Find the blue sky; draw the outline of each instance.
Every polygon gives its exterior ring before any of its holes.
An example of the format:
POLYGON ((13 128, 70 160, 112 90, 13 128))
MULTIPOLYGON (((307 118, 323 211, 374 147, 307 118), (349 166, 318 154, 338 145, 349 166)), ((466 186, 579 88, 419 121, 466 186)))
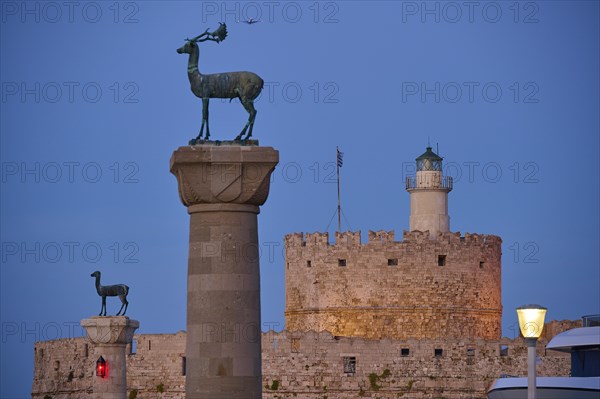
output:
MULTIPOLYGON (((345 153, 342 175, 342 205, 347 221, 342 227, 360 231, 394 229, 398 238, 408 226, 409 198, 403 179, 414 170, 414 161, 430 141, 445 159, 445 172, 456 180, 449 201, 452 231, 496 234, 503 238, 503 334, 514 336, 517 305, 533 302, 548 306, 548 319, 576 319, 585 314, 600 313, 599 230, 599 3, 594 1, 482 2, 343 2, 79 2, 75 3, 2 1, 0 35, 1 106, 0 117, 1 192, 0 305, 1 315, 0 398, 27 398, 31 388, 34 341, 81 335, 79 320, 98 313, 100 304, 89 273, 101 269, 104 283, 127 283, 131 288, 128 316, 141 321, 140 333, 167 333, 185 329, 188 216, 177 195, 176 179, 168 172, 171 153, 197 134, 201 120, 201 101, 191 94, 186 74, 187 56, 174 52, 188 38, 226 21, 230 35, 223 43, 202 43, 199 67, 205 73, 244 70, 254 71, 265 80, 254 131, 261 144, 280 150, 280 163, 273 175, 270 197, 259 215, 263 323, 284 327, 283 236, 287 233, 335 230, 336 186, 332 177, 336 145, 345 153), (252 26, 237 21, 249 18, 262 20, 252 26)), ((241 105, 214 99, 210 105, 212 138, 230 139, 236 136, 248 117, 241 105)), ((118 311, 118 300, 108 300, 109 313, 118 311)))

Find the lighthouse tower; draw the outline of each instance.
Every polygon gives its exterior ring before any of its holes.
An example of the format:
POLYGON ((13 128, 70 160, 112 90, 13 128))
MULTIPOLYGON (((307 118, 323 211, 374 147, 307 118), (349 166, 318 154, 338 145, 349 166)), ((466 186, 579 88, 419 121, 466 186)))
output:
POLYGON ((417 171, 415 177, 407 177, 406 182, 406 189, 410 194, 410 230, 429 231, 430 237, 435 239, 439 232, 449 232, 449 224, 450 218, 448 214, 448 194, 452 189, 452 177, 442 175, 442 162, 443 158, 433 152, 431 147, 427 147, 425 152, 416 159, 416 165, 417 171))

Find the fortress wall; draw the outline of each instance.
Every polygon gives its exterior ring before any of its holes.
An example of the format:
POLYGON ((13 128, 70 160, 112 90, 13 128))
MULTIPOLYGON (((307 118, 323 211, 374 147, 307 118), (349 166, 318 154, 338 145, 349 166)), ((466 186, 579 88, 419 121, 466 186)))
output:
POLYGON ((42 399, 48 394, 54 399, 66 399, 83 398, 92 390, 92 378, 95 374, 95 363, 97 359, 93 345, 89 343, 83 338, 67 338, 40 342, 36 342, 34 346, 34 371, 32 392, 32 398, 38 398, 42 399))
POLYGON ((128 392, 135 388, 138 392, 137 397, 141 399, 148 398, 177 399, 185 397, 185 378, 183 367, 185 355, 186 333, 181 331, 175 334, 141 334, 134 337, 136 343, 135 354, 127 355, 127 366, 128 392))
POLYGON ((374 338, 417 339, 462 338, 499 339, 501 334, 501 240, 498 236, 454 233, 440 233, 437 240, 429 240, 429 232, 405 232, 402 241, 394 241, 394 232, 369 232, 369 243, 361 244, 360 232, 337 233, 335 243, 330 244, 326 233, 294 234, 285 236, 286 262, 286 331, 326 330, 335 335, 374 338))
MULTIPOLYGON (((492 382, 502 374, 515 375, 527 375, 527 354, 525 342, 521 339, 492 341, 467 339, 461 340, 373 340, 357 338, 337 337, 325 332, 313 333, 284 332, 263 334, 263 370, 265 385, 263 398, 322 398, 326 397, 339 399, 365 397, 392 399, 402 397, 414 399, 435 397, 454 398, 486 398, 485 394, 492 382), (344 357, 356 357, 356 373, 344 373, 344 357), (435 349, 442 349, 441 357, 435 357, 435 349), (408 356, 402 356, 402 348, 410 350, 408 356)), ((545 340, 538 345, 538 355, 543 358, 538 368, 538 375, 568 375, 570 367, 570 355, 553 351, 544 352, 545 340)))
MULTIPOLYGON (((85 338, 70 338, 35 343, 34 377, 32 391, 32 399, 44 399, 47 395, 54 399, 84 399, 92 393, 92 380, 95 376, 95 364, 100 355, 85 338)), ((128 391, 137 390, 139 399, 149 398, 183 399, 185 395, 185 377, 182 372, 182 365, 185 354, 186 332, 179 332, 175 334, 134 334, 135 354, 128 344, 127 369, 128 391)), ((110 374, 110 363, 107 368, 110 374)))
MULTIPOLYGON (((336 337, 326 332, 269 332, 262 334, 263 362, 263 399, 287 398, 308 399, 369 397, 390 399, 401 397, 414 399, 440 397, 449 399, 484 398, 486 390, 495 378, 503 374, 526 376, 527 355, 525 342, 521 339, 483 340, 479 339, 391 340, 374 340, 359 338, 336 337), (355 373, 344 373, 344 357, 354 357, 356 361, 355 373), (442 349, 441 357, 435 357, 435 349, 442 349), (408 349, 408 356, 403 356, 402 349, 408 349)), ((128 391, 137 390, 137 399, 185 399, 185 378, 182 374, 182 361, 185 345, 186 333, 180 332, 176 334, 135 334, 136 353, 127 356, 128 391), (158 387, 162 383, 162 393, 158 387)), ((74 338, 35 343, 36 354, 32 395, 33 399, 81 399, 90 396, 96 356, 90 344, 85 357, 86 338, 74 338), (60 361, 59 369, 55 370, 55 361, 60 361), (72 370, 74 378, 68 378, 72 370)), ((538 369, 539 375, 568 375, 570 367, 570 355, 544 349, 547 339, 538 343, 538 355, 541 359, 538 369)), ((556 322, 547 331, 557 333, 563 328, 570 328, 574 325, 566 322, 556 322)))

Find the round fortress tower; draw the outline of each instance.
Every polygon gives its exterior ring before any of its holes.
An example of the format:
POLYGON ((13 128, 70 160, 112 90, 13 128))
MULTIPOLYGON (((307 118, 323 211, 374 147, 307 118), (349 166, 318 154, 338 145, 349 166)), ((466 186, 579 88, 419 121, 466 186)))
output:
POLYGON ((291 333, 303 331, 328 331, 334 335, 378 339, 389 338, 402 340, 415 339, 477 339, 496 340, 501 338, 501 240, 499 236, 453 232, 449 232, 448 193, 452 188, 452 179, 442 175, 442 159, 428 147, 426 152, 417 159, 417 174, 406 181, 406 188, 411 197, 410 218, 410 231, 405 231, 401 240, 396 241, 394 231, 369 231, 368 243, 361 243, 361 232, 337 232, 333 243, 329 241, 328 233, 287 234, 285 238, 286 330, 291 333))
POLYGON ((425 152, 416 159, 417 171, 415 177, 407 177, 406 182, 406 189, 410 194, 410 231, 429 231, 431 237, 436 238, 438 233, 445 233, 450 231, 449 226, 450 218, 448 214, 448 194, 452 189, 452 178, 447 176, 443 176, 442 169, 442 162, 443 158, 433 152, 431 147, 427 147, 425 152))

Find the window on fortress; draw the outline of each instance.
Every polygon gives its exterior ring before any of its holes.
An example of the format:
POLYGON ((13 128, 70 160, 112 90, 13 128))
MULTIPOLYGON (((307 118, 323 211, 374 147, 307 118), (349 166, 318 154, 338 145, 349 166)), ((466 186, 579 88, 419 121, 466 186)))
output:
POLYGON ((150 352, 151 348, 151 342, 152 341, 148 340, 148 349, 150 352))
POLYGON ((397 266, 398 264, 398 259, 396 258, 391 258, 393 259, 388 259, 388 266, 397 266))
POLYGON ((348 374, 352 374, 356 373, 356 357, 350 356, 344 356, 343 359, 343 363, 344 373, 348 374))
POLYGON ((60 369, 60 361, 56 360, 58 361, 55 361, 54 370, 57 371, 60 369))
POLYGON ((406 357, 410 355, 410 351, 409 348, 401 348, 401 353, 400 353, 402 357, 406 357))
POLYGON ((306 263, 307 268, 308 267, 311 267, 312 265, 311 261, 309 259, 306 263))
POLYGON ((480 261, 479 263, 479 267, 482 268, 484 268, 485 264, 485 263, 484 261, 480 261))
POLYGON ((435 348, 437 349, 434 349, 434 356, 437 357, 443 357, 443 349, 439 348, 435 348))
POLYGON ((87 358, 89 355, 89 346, 90 345, 86 344, 84 346, 84 356, 87 358))
POLYGON ((438 255, 438 266, 445 266, 446 264, 446 255, 438 255))
POLYGON ((182 368, 181 375, 184 376, 186 375, 186 362, 187 364, 186 357, 184 356, 182 356, 182 368))
POLYGON ((500 345, 500 356, 508 356, 508 346, 506 345, 500 345))
POLYGON ((346 259, 338 259, 338 266, 343 267, 345 267, 347 263, 346 264, 346 259))
POLYGON ((131 355, 135 355, 136 353, 137 347, 137 343, 136 339, 133 339, 130 345, 130 350, 129 354, 131 355))
POLYGON ((473 348, 467 348, 467 356, 475 356, 475 349, 473 348))
POLYGON ((292 338, 291 341, 291 352, 294 353, 299 353, 300 349, 300 339, 298 338, 292 338))

